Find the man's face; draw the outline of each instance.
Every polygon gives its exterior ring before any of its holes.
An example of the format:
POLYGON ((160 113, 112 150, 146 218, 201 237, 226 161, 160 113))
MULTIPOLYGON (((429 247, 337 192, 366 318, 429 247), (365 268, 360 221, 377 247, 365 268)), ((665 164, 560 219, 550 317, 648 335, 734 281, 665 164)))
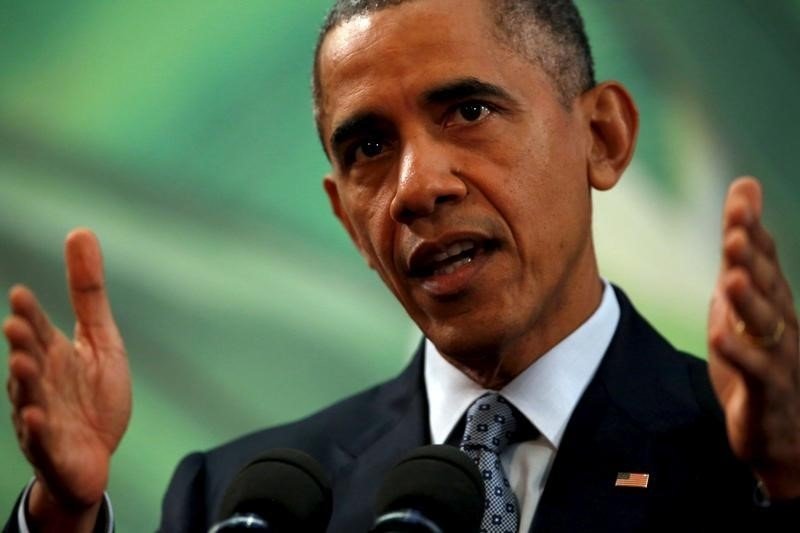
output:
POLYGON ((459 361, 496 355, 513 347, 551 346, 577 325, 576 306, 584 306, 588 291, 597 291, 599 286, 591 243, 590 222, 590 190, 587 174, 587 157, 592 137, 579 105, 566 108, 544 70, 495 40, 491 18, 480 0, 427 0, 410 2, 350 20, 330 31, 321 50, 319 75, 322 93, 320 126, 334 167, 325 185, 336 212, 360 250, 415 321, 441 352, 459 361))

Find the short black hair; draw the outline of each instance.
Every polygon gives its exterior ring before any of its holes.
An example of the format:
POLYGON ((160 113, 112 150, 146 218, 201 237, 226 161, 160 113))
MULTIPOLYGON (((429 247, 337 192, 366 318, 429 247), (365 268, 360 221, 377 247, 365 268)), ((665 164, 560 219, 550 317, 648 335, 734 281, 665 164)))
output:
MULTIPOLYGON (((525 57, 539 64, 551 79, 559 93, 562 103, 567 105, 578 95, 595 86, 594 64, 588 39, 581 16, 573 0, 484 0, 494 19, 497 38, 525 57)), ((320 121, 322 93, 319 71, 320 50, 325 39, 331 30, 354 17, 364 15, 413 0, 336 0, 326 17, 320 30, 315 49, 312 77, 312 90, 315 120, 324 149, 320 121)))

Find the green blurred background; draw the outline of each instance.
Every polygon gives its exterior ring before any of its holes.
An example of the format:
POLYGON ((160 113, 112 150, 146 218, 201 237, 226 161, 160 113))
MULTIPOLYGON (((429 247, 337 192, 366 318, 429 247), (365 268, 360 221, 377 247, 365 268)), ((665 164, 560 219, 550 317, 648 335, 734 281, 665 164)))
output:
MULTIPOLYGON (((114 310, 128 347, 134 376, 134 414, 128 433, 114 460, 110 490, 118 517, 118 531, 150 531, 156 528, 161 497, 177 460, 189 451, 208 448, 245 432, 300 416, 397 372, 405 363, 420 334, 351 247, 329 211, 319 182, 327 167, 313 128, 308 83, 313 42, 330 0, 111 2, 96 0, 49 2, 2 0, 0 4, 0 286, 22 281, 35 289, 61 328, 72 330, 61 255, 63 237, 72 226, 91 226, 101 238, 114 310)), ((706 305, 717 267, 720 207, 727 184, 736 174, 755 174, 766 184, 766 220, 777 236, 790 283, 800 292, 799 185, 794 165, 800 154, 798 90, 800 86, 800 2, 787 0, 582 0, 581 4, 596 57, 598 78, 619 78, 634 92, 641 110, 642 128, 637 155, 621 184, 610 193, 596 194, 596 232, 603 274, 622 285, 651 320, 681 347, 703 356, 706 305)), ((0 420, 0 511, 9 509, 31 472, 18 450, 7 415, 0 420)), ((0 411, 11 411, 5 396, 0 411)))

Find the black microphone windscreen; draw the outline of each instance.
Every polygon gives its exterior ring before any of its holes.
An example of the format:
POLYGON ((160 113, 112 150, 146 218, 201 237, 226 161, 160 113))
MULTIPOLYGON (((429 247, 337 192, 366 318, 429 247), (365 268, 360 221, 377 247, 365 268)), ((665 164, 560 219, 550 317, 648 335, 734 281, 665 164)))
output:
POLYGON ((321 465, 309 455, 294 449, 274 449, 261 455, 243 468, 232 481, 223 497, 219 518, 223 520, 235 514, 253 513, 269 521, 271 532, 305 531, 309 533, 324 532, 330 519, 332 503, 330 484, 321 465))
POLYGON ((484 508, 484 485, 480 472, 472 460, 458 448, 446 445, 429 445, 414 450, 387 473, 377 497, 377 513, 379 517, 391 512, 412 509, 421 513, 445 532, 478 533, 484 508))

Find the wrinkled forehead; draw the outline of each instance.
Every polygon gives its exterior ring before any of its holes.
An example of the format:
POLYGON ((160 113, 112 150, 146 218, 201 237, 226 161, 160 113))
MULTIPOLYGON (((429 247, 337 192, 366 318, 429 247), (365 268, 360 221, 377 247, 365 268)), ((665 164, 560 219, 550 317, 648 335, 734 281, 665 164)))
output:
POLYGON ((390 41, 393 36, 417 38, 428 35, 427 43, 434 46, 441 40, 445 40, 459 34, 468 39, 477 39, 483 37, 486 29, 491 26, 485 23, 491 20, 491 10, 487 8, 485 0, 405 0, 393 5, 389 5, 347 18, 332 28, 327 34, 321 47, 321 54, 327 52, 330 59, 334 62, 354 50, 385 37, 390 41))
POLYGON ((330 31, 320 49, 318 78, 320 91, 319 116, 321 131, 324 136, 330 133, 330 124, 343 114, 348 115, 376 106, 401 93, 404 98, 411 99, 438 83, 458 77, 494 78, 494 82, 502 81, 501 67, 512 52, 495 38, 493 22, 482 0, 417 0, 351 18, 330 31))

